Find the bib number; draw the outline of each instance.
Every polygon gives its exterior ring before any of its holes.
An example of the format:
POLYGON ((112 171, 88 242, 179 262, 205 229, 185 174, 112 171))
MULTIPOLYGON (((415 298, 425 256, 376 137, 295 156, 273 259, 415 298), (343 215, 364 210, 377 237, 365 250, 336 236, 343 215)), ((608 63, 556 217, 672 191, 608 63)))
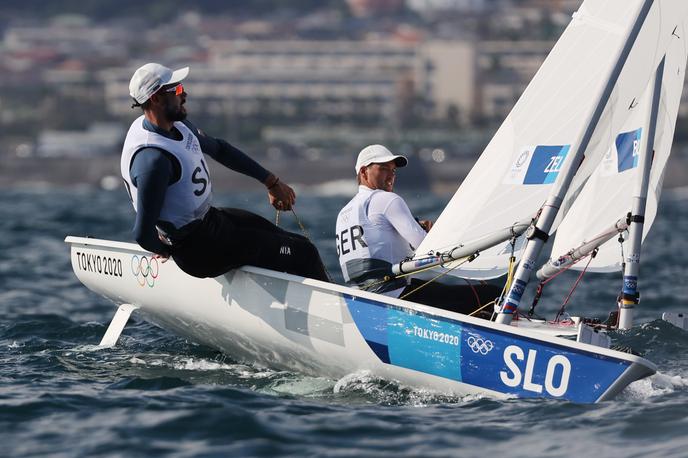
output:
POLYGON ((201 159, 201 163, 202 167, 196 167, 193 172, 191 180, 194 184, 200 185, 200 188, 193 191, 194 195, 199 196, 203 195, 206 191, 209 179, 209 174, 206 166, 203 160, 201 159))
POLYGON ((337 252, 338 256, 343 256, 357 249, 357 241, 361 249, 369 247, 363 238, 364 233, 363 228, 359 225, 355 225, 336 234, 336 238, 337 252))

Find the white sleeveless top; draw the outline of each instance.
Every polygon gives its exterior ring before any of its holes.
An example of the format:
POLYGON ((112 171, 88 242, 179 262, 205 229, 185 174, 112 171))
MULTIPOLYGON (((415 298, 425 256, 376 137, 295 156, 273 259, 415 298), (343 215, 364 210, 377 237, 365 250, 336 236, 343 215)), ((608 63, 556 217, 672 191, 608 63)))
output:
POLYGON ((168 187, 159 219, 172 224, 176 228, 180 228, 191 222, 202 218, 210 207, 212 193, 210 175, 198 139, 188 127, 180 121, 173 124, 182 134, 182 140, 173 140, 145 129, 143 125, 143 115, 132 123, 125 140, 122 153, 120 166, 122 176, 127 186, 135 210, 137 210, 137 189, 131 179, 130 172, 131 161, 136 152, 145 147, 156 147, 168 152, 176 157, 181 167, 181 175, 180 179, 168 187))
POLYGON ((336 225, 336 237, 337 251, 344 278, 348 282, 364 273, 359 270, 367 266, 359 260, 377 260, 392 264, 397 263, 410 256, 425 236, 425 232, 414 219, 404 201, 394 193, 381 190, 373 190, 360 185, 358 194, 339 212, 336 225))

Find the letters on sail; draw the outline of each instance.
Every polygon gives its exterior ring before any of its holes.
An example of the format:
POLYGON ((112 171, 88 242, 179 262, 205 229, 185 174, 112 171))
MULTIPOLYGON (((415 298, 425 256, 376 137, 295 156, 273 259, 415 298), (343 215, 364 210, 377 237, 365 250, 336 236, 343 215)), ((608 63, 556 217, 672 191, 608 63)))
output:
MULTIPOLYGON (((554 231, 584 185, 616 138, 630 114, 629 107, 638 103, 669 43, 677 18, 684 18, 688 10, 688 2, 674 0, 656 1, 651 5, 591 136, 582 161, 571 163, 608 83, 613 70, 640 13, 649 4, 642 0, 587 0, 583 4, 527 88, 438 219, 435 225, 416 252, 417 259, 429 253, 443 252, 460 245, 465 245, 508 228, 516 222, 536 215, 565 169, 575 167, 577 171, 564 198, 561 210, 550 232, 554 231)), ((474 261, 461 265, 452 274, 468 278, 493 278, 503 275, 508 268, 511 247, 508 241, 482 252, 474 261)), ((523 245, 522 237, 516 243, 516 256, 523 245)))
MULTIPOLYGON (((640 174, 643 168, 641 161, 652 160, 644 219, 643 240, 647 234, 655 218, 665 169, 669 158, 684 81, 688 48, 688 22, 684 21, 674 30, 666 55, 662 79, 656 131, 652 157, 646 158, 640 153, 646 150, 654 81, 650 82, 641 98, 632 108, 628 119, 558 228, 554 240, 550 262, 556 262, 559 257, 585 242, 590 241, 620 218, 624 218, 631 211, 633 198, 639 195, 640 174)), ((623 261, 621 253, 629 253, 631 248, 627 246, 628 234, 624 234, 624 246, 620 247, 616 236, 599 247, 599 251, 589 265, 587 270, 603 272, 620 270, 623 261)), ((587 265, 587 261, 572 268, 580 269, 587 265)))

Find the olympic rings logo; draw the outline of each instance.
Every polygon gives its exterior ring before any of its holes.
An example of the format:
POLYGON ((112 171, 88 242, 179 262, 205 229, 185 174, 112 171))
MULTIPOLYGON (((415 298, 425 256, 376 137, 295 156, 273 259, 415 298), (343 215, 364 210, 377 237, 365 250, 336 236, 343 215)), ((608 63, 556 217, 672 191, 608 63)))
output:
POLYGON ((479 353, 483 355, 487 355, 494 347, 494 344, 490 340, 479 338, 473 337, 475 336, 471 336, 467 339, 467 343, 470 349, 475 353, 479 353))
POLYGON ((134 255, 131 261, 131 269, 132 273, 136 278, 140 286, 148 285, 149 287, 153 287, 155 283, 155 279, 158 277, 159 271, 159 265, 157 259, 153 257, 150 257, 134 255))
POLYGON ((516 167, 519 168, 524 165, 527 160, 529 156, 530 152, 529 150, 524 150, 519 156, 516 161, 516 167))

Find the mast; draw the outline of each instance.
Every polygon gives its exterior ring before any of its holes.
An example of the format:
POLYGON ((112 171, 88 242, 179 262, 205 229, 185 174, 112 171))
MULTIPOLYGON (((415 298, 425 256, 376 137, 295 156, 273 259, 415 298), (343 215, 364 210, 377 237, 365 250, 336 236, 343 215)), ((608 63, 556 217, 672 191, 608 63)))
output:
POLYGON ((517 309, 543 246, 547 240, 552 225, 575 174, 596 127, 623 68, 650 10, 654 0, 645 0, 639 12, 635 22, 621 51, 604 89, 588 122, 587 127, 575 152, 563 174, 556 183, 542 209, 542 213, 535 224, 528 229, 527 236, 528 240, 521 261, 518 266, 511 286, 497 315, 496 322, 506 324, 510 324, 517 309))
POLYGON ((629 236, 629 244, 631 248, 625 263, 623 278, 623 287, 619 304, 619 316, 618 329, 628 329, 632 327, 635 304, 639 303, 638 279, 640 263, 640 256, 647 196, 653 159, 654 146, 664 69, 666 55, 661 61, 656 70, 649 126, 648 136, 644 153, 640 159, 642 166, 638 188, 636 189, 637 195, 633 197, 632 214, 630 219, 629 236))

